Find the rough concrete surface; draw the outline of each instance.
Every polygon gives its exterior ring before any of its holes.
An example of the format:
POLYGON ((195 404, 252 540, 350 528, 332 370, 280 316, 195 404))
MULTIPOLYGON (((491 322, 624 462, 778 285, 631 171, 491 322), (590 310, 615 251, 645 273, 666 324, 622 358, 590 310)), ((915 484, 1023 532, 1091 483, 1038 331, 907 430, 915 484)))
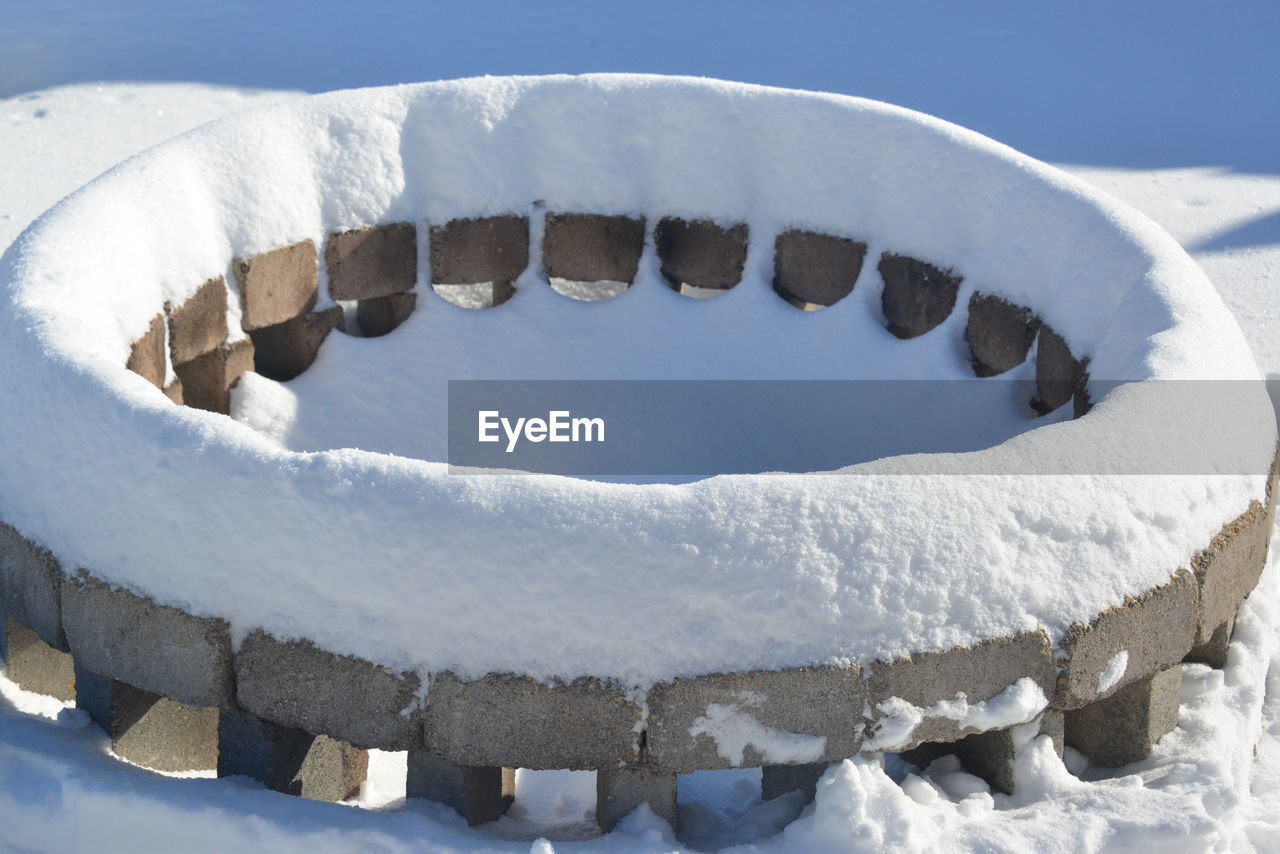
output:
POLYGON ((594 214, 552 213, 546 216, 543 243, 544 266, 549 277, 578 282, 614 281, 632 283, 635 277, 645 238, 645 222, 643 218, 594 214))
POLYGON ((241 325, 245 332, 282 323, 309 311, 316 302, 318 275, 315 245, 310 239, 244 259, 235 259, 233 266, 242 303, 241 325))
POLYGON ((346 328, 342 307, 334 306, 321 311, 308 313, 279 324, 250 331, 254 352, 255 371, 265 377, 279 381, 287 381, 301 374, 312 365, 322 345, 332 330, 346 328))
POLYGON ((1093 764, 1105 767, 1121 767, 1145 758, 1159 739, 1177 726, 1182 672, 1180 666, 1173 666, 1130 684, 1105 698, 1075 710, 1068 710, 1065 717, 1065 739, 1067 744, 1085 754, 1093 764))
POLYGON ((226 340, 228 333, 227 317, 228 301, 224 279, 219 276, 204 283, 193 296, 179 306, 169 308, 169 347, 172 363, 176 365, 189 361, 212 351, 218 347, 226 340))
POLYGON ((1029 309, 1015 305, 1001 298, 975 292, 970 298, 965 335, 970 350, 971 364, 976 375, 982 377, 994 376, 1005 372, 1025 362, 1040 322, 1029 309))
POLYGON ((851 293, 860 274, 867 249, 866 244, 849 239, 805 231, 791 230, 778 235, 775 241, 774 275, 773 286, 776 292, 785 299, 802 308, 812 305, 829 306, 851 293))
POLYGON ((365 300, 410 290, 416 284, 417 268, 417 245, 416 228, 412 223, 400 222, 330 234, 325 250, 329 296, 335 300, 365 300))
POLYGON ((881 302, 889 331, 899 338, 908 339, 925 334, 943 322, 949 315, 954 307, 961 276, 911 257, 883 253, 878 266, 884 285, 881 302))
POLYGON ((684 285, 711 290, 729 290, 741 280, 747 253, 748 225, 740 223, 726 227, 707 220, 689 220, 668 217, 659 221, 655 231, 655 241, 663 275, 674 288, 679 289, 684 285))

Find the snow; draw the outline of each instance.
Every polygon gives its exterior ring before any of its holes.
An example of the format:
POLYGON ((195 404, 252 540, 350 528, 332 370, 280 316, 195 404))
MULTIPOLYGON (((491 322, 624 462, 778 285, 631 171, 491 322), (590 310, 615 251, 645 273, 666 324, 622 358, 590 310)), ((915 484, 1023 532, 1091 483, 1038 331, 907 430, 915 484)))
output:
POLYGON ((774 764, 813 763, 825 754, 826 737, 783 731, 762 724, 749 710, 764 703, 764 697, 754 692, 740 691, 737 695, 738 702, 729 704, 709 703, 704 714, 696 718, 687 731, 692 736, 706 735, 714 741, 718 755, 736 767, 744 763, 746 747, 752 747, 763 761, 774 764))
MULTIPOLYGON (((1065 168, 1142 209, 1188 248, 1230 306, 1265 372, 1280 376, 1280 315, 1272 293, 1279 269, 1280 127, 1275 121, 1274 5, 1251 4, 1226 19, 1216 7, 1170 4, 1154 17, 1146 9, 1108 9, 1105 28, 1093 12, 1028 6, 991 9, 905 4, 859 9, 856 22, 834 26, 829 9, 744 3, 727 16, 716 4, 620 6, 609 11, 451 4, 409 19, 396 4, 361 8, 361 27, 315 3, 258 9, 230 0, 212 7, 146 3, 79 4, 75 15, 56 3, 11 9, 0 24, 0 87, 23 96, 0 102, 0 246, 64 194, 136 150, 232 108, 291 96, 186 84, 111 84, 34 92, 57 82, 115 78, 191 80, 311 89, 460 75, 614 68, 693 73, 879 97, 961 122, 1065 168), (287 40, 254 23, 263 15, 289 28, 287 40)), ((681 778, 702 802, 682 803, 682 825, 703 819, 697 850, 850 852, 905 838, 904 850, 1106 850, 1275 851, 1280 843, 1280 656, 1276 655, 1279 593, 1274 565, 1242 613, 1226 672, 1188 665, 1179 727, 1146 762, 1113 773, 1088 768, 1068 749, 1067 769, 1041 748, 1022 767, 1018 798, 984 794, 977 779, 943 766, 907 778, 894 766, 839 768, 823 784, 831 790, 787 835, 766 840, 794 815, 751 801, 752 774, 739 771, 721 791, 713 774, 681 778), (919 809, 896 800, 886 782, 897 783, 919 809)), ((682 850, 649 820, 587 843, 564 843, 564 830, 529 830, 520 842, 466 829, 445 811, 422 804, 375 814, 272 795, 235 780, 170 780, 109 760, 91 732, 10 714, 0 710, 0 827, 7 847, 42 851, 167 849, 303 851, 669 851, 682 850)), ((590 785, 565 784, 560 791, 590 803, 590 785)))
POLYGON ((896 751, 910 746, 915 728, 926 718, 946 718, 956 722, 960 731, 980 732, 1027 723, 1041 713, 1048 705, 1048 700, 1039 686, 1031 678, 1023 677, 991 698, 970 705, 964 692, 959 693, 952 699, 940 701, 928 707, 918 707, 899 697, 891 697, 878 703, 877 710, 882 716, 877 722, 876 729, 864 742, 865 749, 879 751, 896 751))
POLYGON ((1112 657, 1099 675, 1097 691, 1100 695, 1107 691, 1119 682, 1126 672, 1128 661, 1128 650, 1122 650, 1112 657))

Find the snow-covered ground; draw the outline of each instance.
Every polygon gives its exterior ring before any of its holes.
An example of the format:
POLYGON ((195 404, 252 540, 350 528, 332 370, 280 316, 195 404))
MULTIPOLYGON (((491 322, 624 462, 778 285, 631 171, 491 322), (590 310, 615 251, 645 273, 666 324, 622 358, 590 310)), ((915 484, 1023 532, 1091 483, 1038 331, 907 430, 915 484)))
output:
MULTIPOLYGON (((1276 6, 1236 7, 1178 6, 1158 14, 968 8, 906 4, 892 10, 790 9, 771 4, 648 4, 608 9, 573 2, 537 10, 490 3, 390 4, 356 10, 327 3, 281 4, 258 16, 237 0, 198 8, 171 4, 45 3, 5 15, 0 27, 0 135, 0 249, 48 206, 113 163, 153 143, 227 112, 326 88, 480 74, 617 69, 694 73, 882 98, 946 117, 1058 164, 1136 206, 1170 231, 1201 264, 1233 310, 1266 374, 1280 378, 1280 65, 1273 42, 1280 18, 1276 6), (83 84, 48 90, 49 85, 101 78, 169 82, 83 84), (272 87, 248 91, 175 80, 272 87)), ((1187 666, 1179 728, 1143 763, 1103 775, 1069 756, 1065 767, 1037 744, 1023 755, 1018 796, 990 795, 979 781, 943 763, 918 776, 895 764, 851 761, 827 774, 815 806, 775 836, 797 811, 791 800, 761 805, 752 771, 693 775, 681 780, 686 844, 705 849, 734 845, 761 852, 844 852, 870 850, 1092 851, 1097 850, 1280 851, 1280 566, 1274 561, 1242 613, 1226 671, 1187 666)), ((173 780, 107 757, 101 735, 79 715, 22 694, 0 679, 0 849, 18 851, 533 851, 648 852, 680 850, 661 823, 638 815, 609 837, 592 839, 590 774, 523 774, 516 812, 494 825, 473 831, 442 807, 403 803, 403 759, 379 754, 361 802, 375 811, 295 800, 233 780, 173 780)))

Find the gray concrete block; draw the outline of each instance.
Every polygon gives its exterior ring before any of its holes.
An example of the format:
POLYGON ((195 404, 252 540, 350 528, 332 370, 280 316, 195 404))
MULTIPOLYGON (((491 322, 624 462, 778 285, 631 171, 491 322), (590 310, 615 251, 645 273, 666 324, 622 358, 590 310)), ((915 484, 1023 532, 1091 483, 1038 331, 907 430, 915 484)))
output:
POLYGON ((443 225, 432 226, 430 230, 430 263, 433 284, 472 284, 489 282, 508 285, 520 276, 528 265, 529 247, 529 225, 526 216, 502 215, 493 217, 453 220, 443 225))
POLYGON ((1041 324, 1037 335, 1036 380, 1037 399, 1031 405, 1041 414, 1046 414, 1071 401, 1082 384, 1084 376, 1083 365, 1072 354, 1064 338, 1046 324, 1041 324))
POLYGON ((549 277, 576 282, 634 282, 644 244, 645 222, 643 218, 593 214, 551 213, 546 216, 543 243, 544 266, 549 277))
POLYGON ((416 228, 412 223, 399 222, 331 234, 324 249, 330 297, 335 300, 365 300, 407 291, 415 286, 417 273, 417 247, 416 228))
POLYGON ((324 735, 313 735, 301 730, 280 726, 235 709, 224 709, 220 714, 217 772, 219 777, 239 775, 255 779, 274 791, 319 801, 341 801, 356 796, 368 772, 368 752, 324 735))
MULTIPOLYGON (((961 693, 970 705, 991 699, 1023 678, 1031 678, 1049 698, 1053 694, 1056 672, 1051 643, 1043 632, 1036 631, 987 640, 973 646, 926 652, 872 664, 867 682, 868 700, 872 716, 867 735, 874 735, 884 724, 885 712, 879 705, 896 696, 917 707, 927 708, 943 701, 954 701, 961 693)), ((955 741, 972 730, 962 729, 957 721, 946 717, 930 716, 924 718, 910 734, 910 740, 898 749, 905 749, 922 743, 955 741)))
POLYGON ((1104 698, 1078 709, 1067 711, 1065 718, 1065 739, 1067 744, 1085 754, 1094 765, 1105 767, 1121 767, 1145 758, 1161 737, 1175 728, 1178 721, 1182 672, 1180 666, 1173 666, 1135 682, 1104 698))
POLYGON ((865 243, 843 238, 806 231, 791 230, 778 235, 775 241, 775 251, 773 287, 778 294, 798 307, 805 308, 812 305, 829 306, 851 293, 860 274, 867 248, 865 243))
POLYGON ((176 365, 197 358, 216 349, 226 340, 228 333, 227 315, 228 307, 227 291, 223 278, 219 276, 204 283, 190 299, 176 307, 168 307, 169 323, 169 347, 172 363, 176 365))
POLYGON ((1195 643, 1201 645, 1209 643, 1214 632, 1221 626, 1233 621, 1240 604, 1254 589, 1266 564, 1271 530, 1270 517, 1265 506, 1254 500, 1244 513, 1224 526, 1214 537, 1208 546, 1191 559, 1191 568, 1200 586, 1200 610, 1195 643))
POLYGON ((515 788, 515 768, 480 767, 457 764, 423 749, 416 748, 409 751, 406 784, 406 797, 419 798, 440 803, 453 809, 473 826, 496 820, 504 814, 514 800, 515 788))
POLYGON ((648 766, 627 767, 597 771, 597 802, 596 813, 598 825, 605 832, 611 832, 618 823, 643 803, 647 803, 654 814, 668 822, 673 829, 677 828, 677 773, 671 770, 648 766))
POLYGON ((477 681, 466 682, 444 673, 432 679, 423 716, 423 740, 428 750, 454 762, 472 766, 508 766, 535 769, 593 769, 614 767, 639 760, 639 733, 642 711, 618 685, 589 677, 551 687, 530 678, 491 674, 477 681))
POLYGON ((883 253, 878 266, 884 285, 881 302, 889 331, 899 338, 908 339, 925 334, 946 320, 954 307, 961 276, 911 257, 883 253))
POLYGON ((312 365, 322 345, 332 330, 345 328, 343 309, 337 305, 321 311, 308 313, 276 325, 253 330, 249 333, 253 343, 255 371, 265 377, 280 381, 292 380, 312 365))
POLYGON ((386 296, 360 300, 357 306, 357 319, 362 337, 378 337, 388 334, 400 326, 415 310, 417 301, 417 294, 411 292, 394 294, 386 296))
POLYGON ((235 259, 233 265, 242 303, 241 328, 248 331, 280 324, 311 310, 317 300, 318 270, 315 245, 310 239, 244 259, 235 259))
POLYGON ((995 376, 1025 362, 1040 322, 1029 309, 1015 305, 1001 298, 975 292, 970 298, 965 335, 970 351, 971 364, 976 375, 982 377, 995 376))
POLYGON ((61 602, 61 589, 64 577, 60 564, 50 552, 23 537, 16 529, 0 522, 0 612, 15 618, 28 627, 45 643, 61 651, 69 651, 62 625, 61 602))
POLYGON ((111 739, 113 752, 131 762, 155 770, 172 772, 215 769, 217 764, 219 714, 217 709, 189 706, 88 671, 77 664, 75 678, 77 708, 87 711, 93 721, 103 728, 111 739))
POLYGON ((817 784, 830 766, 830 763, 814 763, 816 764, 794 765, 764 766, 762 770, 761 795, 763 801, 768 801, 794 791, 801 791, 808 803, 815 798, 817 784))
POLYGON ((163 393, 175 404, 180 406, 185 404, 185 399, 184 390, 180 379, 175 379, 163 388, 163 393))
MULTIPOLYGON (((985 780, 995 791, 1013 795, 1015 787, 1012 765, 1018 751, 1018 744, 1013 729, 1005 728, 968 736, 953 744, 953 751, 967 771, 985 780)), ((1049 735, 1059 758, 1064 754, 1064 713, 1058 710, 1048 709, 1039 718, 1040 734, 1049 735)))
POLYGON ((1060 645, 1061 656, 1057 690, 1052 700, 1053 707, 1069 710, 1077 709, 1140 679, 1181 662, 1193 647, 1197 629, 1199 592, 1195 578, 1185 570, 1178 570, 1169 582, 1107 610, 1087 624, 1075 624, 1069 628, 1060 645), (1123 674, 1104 691, 1099 691, 1100 681, 1111 663, 1121 653, 1125 654, 1127 663, 1123 674))
POLYGON ((230 413, 230 390, 244 373, 255 369, 255 348, 251 338, 243 338, 219 346, 211 352, 185 363, 174 365, 180 387, 181 401, 184 405, 226 415, 230 413))
POLYGON ((1216 628, 1208 639, 1194 647, 1183 661, 1191 663, 1203 663, 1219 670, 1226 666, 1231 636, 1233 632, 1235 619, 1234 617, 1216 628))
POLYGON ((725 227, 706 220, 689 220, 668 217, 659 221, 655 230, 655 241, 663 275, 676 291, 687 285, 700 289, 729 290, 741 280, 747 254, 749 232, 746 224, 740 223, 725 227))
POLYGON ((769 753, 765 746, 739 739, 743 723, 770 729, 772 739, 787 735, 826 739, 816 754, 799 761, 839 761, 857 753, 861 745, 864 685, 859 668, 818 667, 736 674, 717 674, 662 683, 650 690, 647 698, 649 714, 644 757, 647 762, 679 772, 783 764, 791 761, 769 753))
POLYGON ((4 617, 0 622, 0 658, 4 658, 7 678, 25 690, 50 696, 63 701, 74 700, 74 662, 71 655, 49 646, 32 630, 13 617, 4 617))
POLYGON ((163 315, 159 314, 151 320, 147 332, 131 345, 131 351, 125 366, 159 388, 164 387, 166 374, 165 341, 165 327, 163 315))
POLYGON ((183 611, 106 584, 83 573, 67 580, 63 588, 63 612, 66 635, 79 666, 103 677, 110 677, 189 705, 211 707, 231 705, 233 698, 233 676, 229 630, 226 621, 193 616, 183 611))
POLYGON ((325 652, 306 641, 280 641, 260 630, 251 633, 235 654, 235 666, 238 707, 280 725, 322 733, 366 749, 404 750, 417 743, 418 724, 406 711, 413 705, 420 681, 414 673, 399 673, 364 660, 325 652))

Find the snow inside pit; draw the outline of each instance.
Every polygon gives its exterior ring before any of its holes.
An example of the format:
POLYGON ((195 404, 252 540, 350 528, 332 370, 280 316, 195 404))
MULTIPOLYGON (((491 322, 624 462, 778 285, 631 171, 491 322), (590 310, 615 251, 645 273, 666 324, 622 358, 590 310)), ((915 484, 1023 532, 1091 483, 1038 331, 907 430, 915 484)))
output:
MULTIPOLYGON (((511 672, 545 679, 597 675, 644 687, 675 675, 863 661, 1042 627, 1057 641, 1069 625, 1162 582, 1262 493, 1276 437, 1272 411, 1244 337, 1203 274, 1170 237, 1137 213, 1055 170, 973 133, 916 113, 861 99, 690 79, 598 74, 589 77, 497 78, 331 93, 231 116, 143 153, 71 196, 36 222, 0 260, 0 370, 23 405, 0 408, 0 431, 19 452, 0 456, 0 516, 74 566, 196 614, 227 618, 239 637, 256 628, 421 674, 511 672), (682 484, 605 483, 564 477, 452 475, 440 461, 446 379, 480 378, 967 379, 978 392, 952 410, 888 409, 860 417, 902 425, 898 457, 872 452, 839 473, 717 476, 682 484), (403 220, 425 225, 513 211, 532 217, 531 268, 505 305, 468 311, 419 286, 419 308, 400 329, 379 340, 332 334, 310 371, 286 385, 248 376, 236 393, 235 420, 174 405, 122 365, 164 302, 179 304, 238 258, 345 229, 403 220), (544 210, 747 222, 752 236, 743 283, 716 299, 689 299, 661 283, 650 245, 633 288, 595 304, 557 294, 540 275, 538 220, 544 210), (1004 382, 972 381, 963 340, 964 307, 975 288, 1029 307, 1062 334, 1096 379, 1136 381, 1102 393, 1085 418, 1029 420, 1030 362, 1004 382), (852 295, 825 311, 799 312, 770 290, 773 236, 793 226, 868 242, 863 274, 852 295), (965 276, 952 317, 924 337, 900 342, 883 329, 876 262, 885 250, 921 258, 965 276), (1159 396, 1151 380, 1251 380, 1234 399, 1159 396), (1173 459, 1196 473, 1153 474, 1173 459)), ((430 280, 421 244, 419 282, 430 280)))

